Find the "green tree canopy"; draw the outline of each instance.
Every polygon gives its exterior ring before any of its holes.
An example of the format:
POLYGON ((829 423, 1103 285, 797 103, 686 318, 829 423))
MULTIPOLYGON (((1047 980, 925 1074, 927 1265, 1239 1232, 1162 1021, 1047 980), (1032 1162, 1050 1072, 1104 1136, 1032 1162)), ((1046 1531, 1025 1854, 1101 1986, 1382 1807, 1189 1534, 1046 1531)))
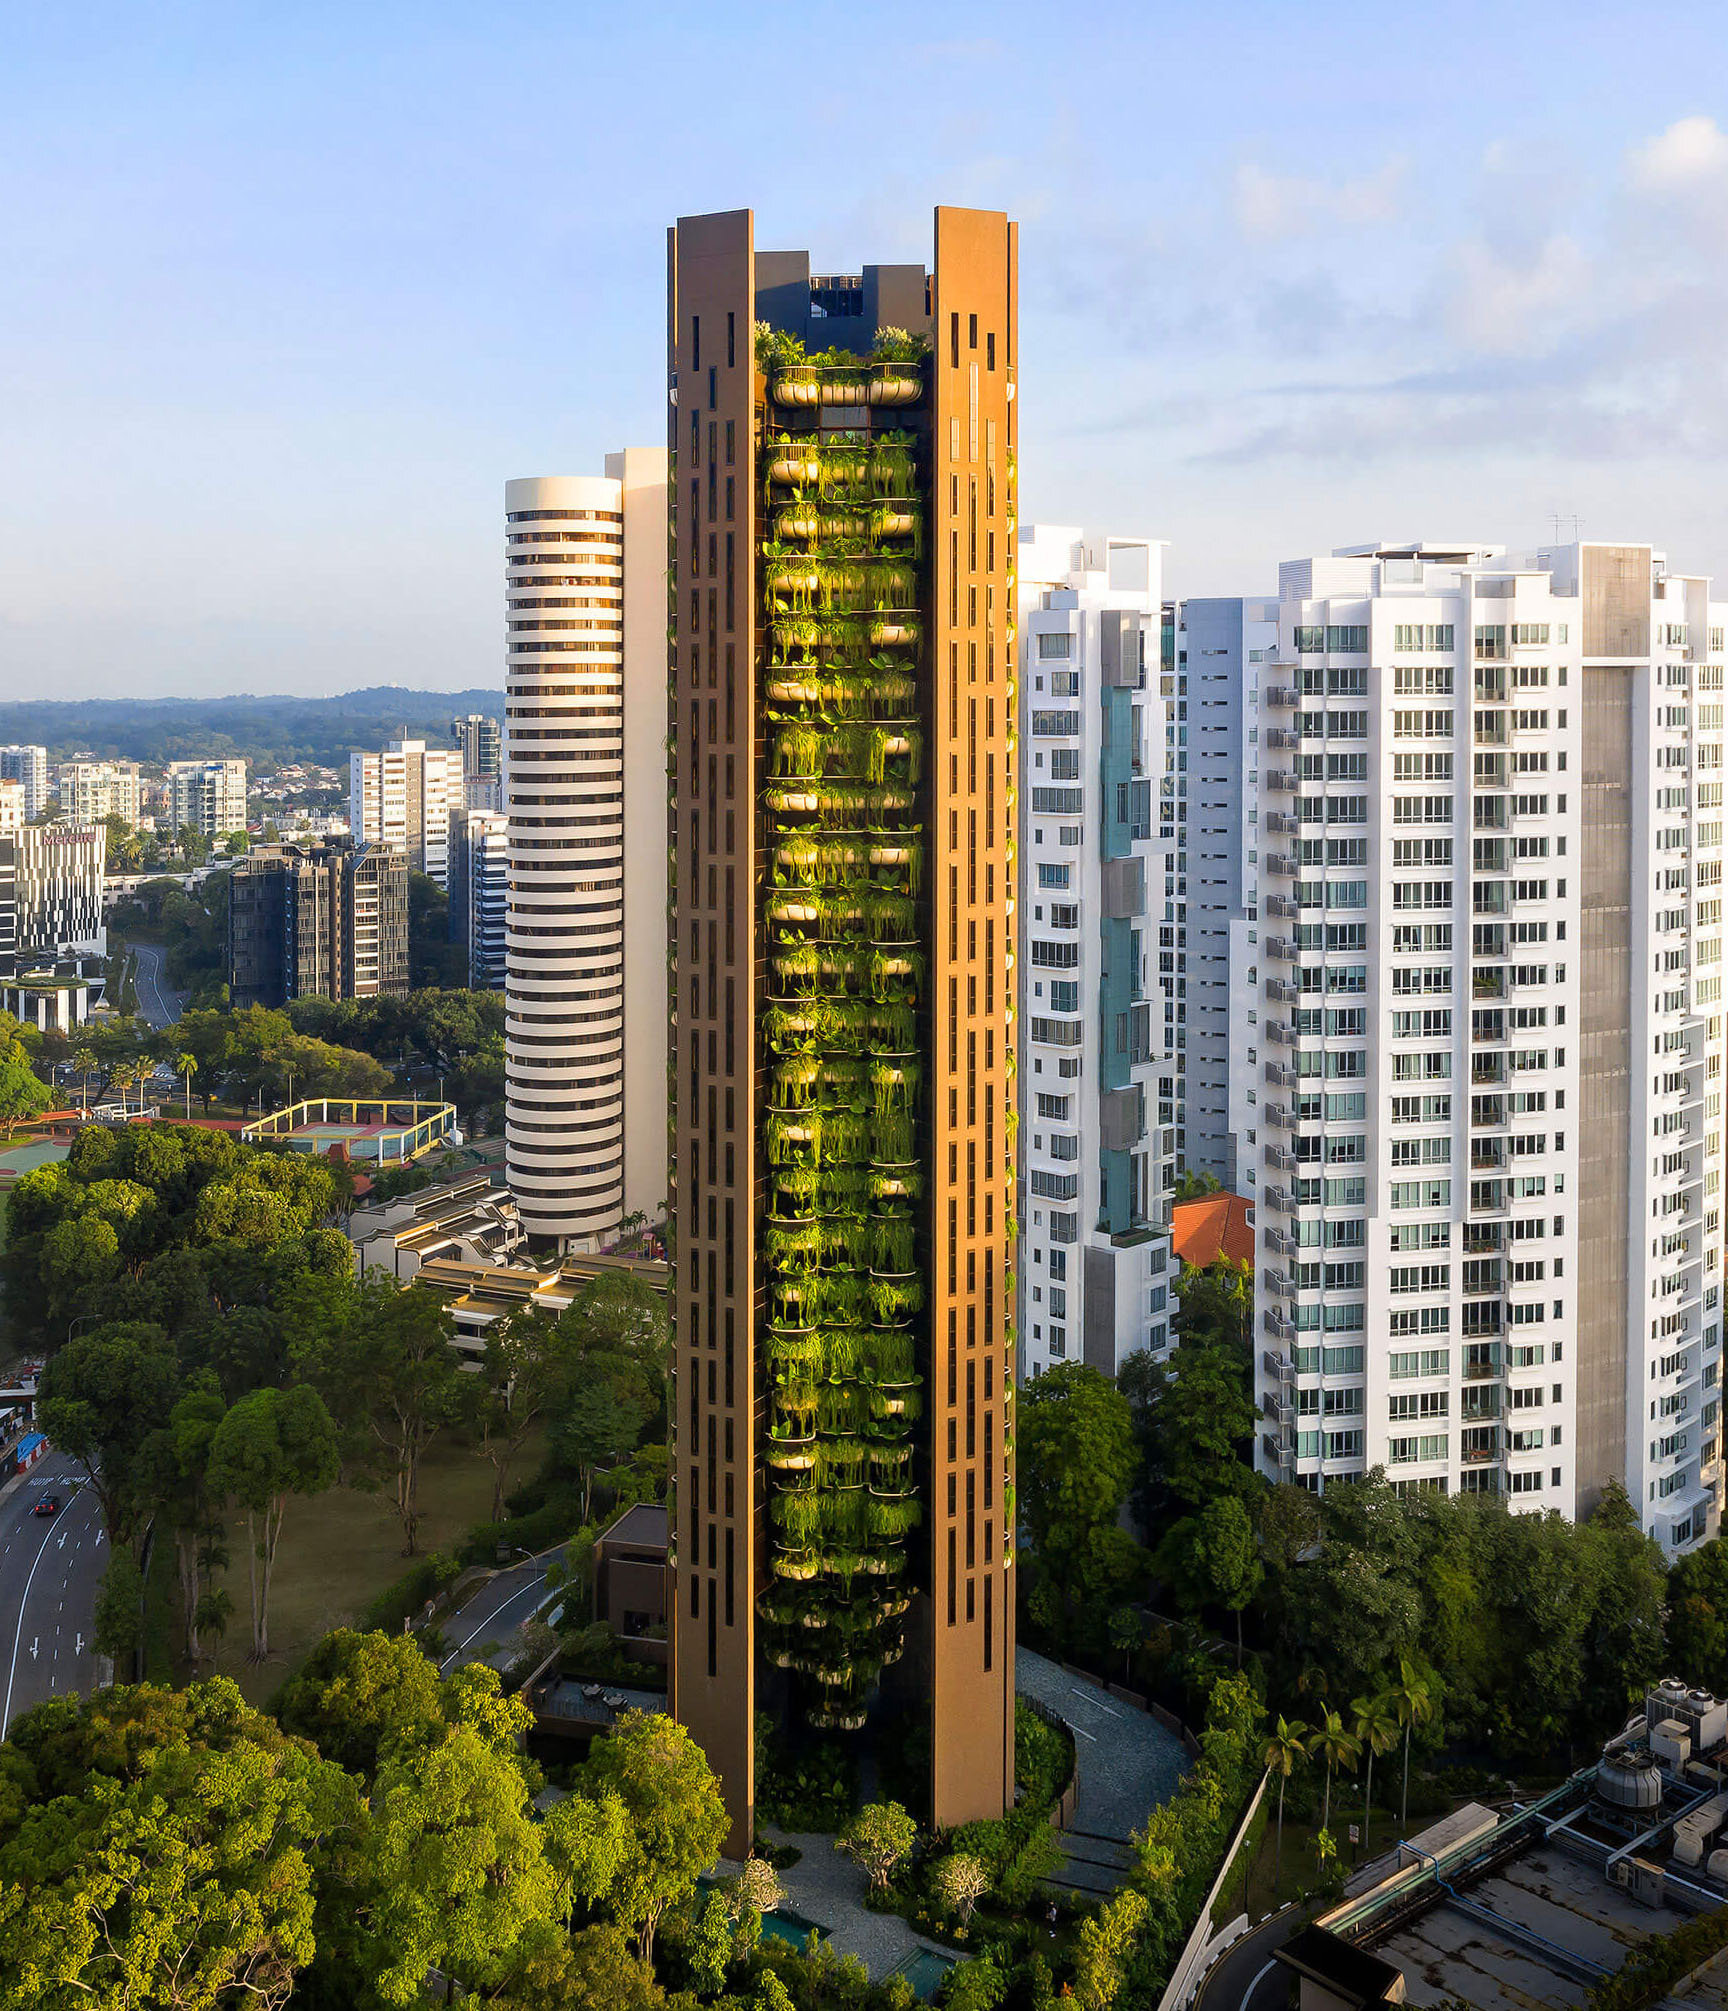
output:
POLYGON ((210 2011, 242 2001, 273 2008, 288 2000, 297 1971, 312 1958, 317 1858, 324 1840, 359 1822, 359 1800, 349 1778, 248 1708, 231 1682, 198 1685, 196 1695, 120 1690, 38 1708, 17 1726, 6 1752, 29 1786, 25 1794, 0 1795, 0 1944, 6 1948, 8 2001, 43 2006, 174 2006, 179 2011, 210 2011))
POLYGON ((278 1714, 284 1729, 307 1739, 349 1771, 370 1781, 386 1754, 400 1756, 428 1749, 441 1738, 447 1725, 437 1670, 413 1636, 341 1629, 324 1637, 284 1688, 278 1714))
POLYGON ((430 1751, 383 1759, 371 1797, 361 1906, 363 1971, 380 2002, 408 2006, 421 1998, 428 1969, 438 1967, 472 1988, 497 1985, 512 1971, 526 1938, 559 1918, 562 1898, 558 1873, 548 1859, 520 1768, 468 1727, 457 1727, 430 1751))
POLYGON ((15 1035, 0 1039, 0 1124, 9 1140, 18 1123, 37 1116, 53 1106, 54 1097, 35 1072, 30 1056, 22 1040, 15 1035))
POLYGON ((615 1796, 626 1812, 630 1833, 606 1902, 620 1923, 636 1932, 644 1959, 651 1959, 655 1932, 668 1906, 689 1897, 699 1875, 711 1865, 725 1842, 729 1825, 718 1783, 705 1757, 684 1728, 661 1714, 626 1713, 610 1736, 597 1741, 580 1775, 582 1790, 593 1799, 615 1796))
POLYGON ((1067 1363, 1049 1370, 1024 1389, 1019 1406, 1018 1474, 1021 1509, 1037 1573, 1030 1606, 1039 1623, 1064 1645, 1095 1652, 1108 1645, 1109 1616, 1142 1587, 1148 1561, 1140 1547, 1116 1522, 1136 1469, 1137 1451, 1128 1401, 1114 1385, 1094 1369, 1067 1363))
POLYGON ((146 1441, 166 1424, 179 1391, 179 1370, 171 1344, 159 1327, 115 1324, 78 1334, 52 1357, 42 1374, 36 1420, 56 1447, 82 1463, 97 1493, 110 1543, 131 1545, 149 1508, 148 1471, 142 1455, 146 1441))

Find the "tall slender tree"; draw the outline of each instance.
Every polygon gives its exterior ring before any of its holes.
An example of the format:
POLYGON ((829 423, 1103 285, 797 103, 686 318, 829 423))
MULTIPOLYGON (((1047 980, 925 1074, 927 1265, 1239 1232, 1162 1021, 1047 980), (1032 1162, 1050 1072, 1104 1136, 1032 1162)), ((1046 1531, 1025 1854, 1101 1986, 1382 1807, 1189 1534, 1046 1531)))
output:
POLYGON ((252 1660, 263 1661, 268 1655, 268 1607, 275 1557, 290 1497, 320 1492, 334 1483, 340 1467, 337 1430, 321 1397, 311 1388, 300 1386, 290 1389, 264 1388, 251 1392, 230 1409, 210 1439, 209 1485, 213 1494, 235 1499, 247 1513, 249 1534, 249 1577, 253 1630, 252 1660))
POLYGON ((1274 1900, 1281 1875, 1282 1841, 1285 1790, 1294 1766, 1307 1755, 1310 1729, 1303 1720, 1286 1720, 1281 1714, 1265 1744, 1263 1756, 1265 1766, 1278 1777, 1277 1837, 1275 1853, 1274 1900))
POLYGON ((1324 1710, 1311 1742, 1311 1750, 1324 1762, 1326 1773, 1322 1826, 1322 1832, 1330 1832, 1330 1794, 1334 1769, 1354 1764, 1360 1749, 1360 1742, 1339 1713, 1329 1707, 1324 1710))
POLYGON ((1371 1832, 1371 1804, 1374 1757, 1389 1750, 1398 1741, 1400 1725, 1392 1692, 1388 1689, 1354 1699, 1351 1706, 1355 1733, 1366 1759, 1366 1776, 1363 1823, 1363 1852, 1368 1854, 1371 1832))
POLYGON ((1400 1659, 1398 1677, 1389 1687, 1393 1708, 1403 1727, 1403 1769, 1400 1814, 1400 1829, 1407 1829, 1407 1807, 1411 1735, 1415 1725, 1427 1721, 1435 1715, 1437 1703, 1433 1681, 1409 1657, 1400 1659))

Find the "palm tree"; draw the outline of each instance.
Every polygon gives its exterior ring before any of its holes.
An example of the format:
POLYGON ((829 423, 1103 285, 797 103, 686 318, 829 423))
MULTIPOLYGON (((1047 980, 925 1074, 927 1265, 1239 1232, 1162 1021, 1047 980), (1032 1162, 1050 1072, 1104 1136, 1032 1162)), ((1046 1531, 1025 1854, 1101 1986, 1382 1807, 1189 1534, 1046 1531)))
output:
POLYGON ((190 1051, 182 1050, 176 1058, 175 1067, 182 1074, 185 1090, 185 1107, 186 1121, 190 1122, 190 1087, 192 1076, 197 1072, 198 1066, 196 1058, 190 1051))
POLYGON ((1360 1741, 1348 1727, 1339 1713, 1329 1707, 1324 1710, 1309 1750, 1319 1755, 1326 1764, 1326 1781, 1323 1812, 1322 1831, 1329 1831, 1330 1790, 1334 1768, 1355 1762, 1360 1750, 1360 1741))
POLYGON ((1307 1754, 1309 1727, 1302 1720, 1287 1720, 1280 1714, 1264 1748, 1263 1762, 1269 1771, 1276 1773, 1279 1779, 1274 1885, 1274 1905, 1281 1876, 1282 1832, 1285 1787, 1296 1763, 1307 1754))
POLYGON ((93 1051, 86 1045, 81 1045, 73 1050, 70 1059, 80 1078, 81 1088, 81 1106, 86 1113, 88 1109, 89 1078, 96 1068, 96 1058, 93 1051))
POLYGON ((1409 1658, 1400 1658, 1398 1679, 1389 1686, 1388 1693, 1395 1713, 1403 1727, 1403 1773, 1400 1814, 1400 1830, 1407 1830, 1407 1800, 1411 1735, 1414 1724, 1433 1718, 1436 1710, 1434 1687, 1429 1677, 1409 1658))
POLYGON ((1372 1695, 1354 1699, 1351 1706, 1355 1721, 1355 1733, 1367 1758, 1363 1824, 1363 1854, 1368 1852, 1371 1828, 1372 1773, 1375 1756, 1389 1750, 1398 1740, 1400 1725, 1393 1693, 1387 1688, 1372 1695))

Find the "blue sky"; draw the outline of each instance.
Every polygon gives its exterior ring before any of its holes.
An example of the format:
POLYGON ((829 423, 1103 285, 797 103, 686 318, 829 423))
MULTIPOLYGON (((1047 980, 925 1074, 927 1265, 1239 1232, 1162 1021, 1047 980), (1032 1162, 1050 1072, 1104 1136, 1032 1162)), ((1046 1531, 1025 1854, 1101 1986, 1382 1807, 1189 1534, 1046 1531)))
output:
POLYGON ((0 696, 336 691, 381 682, 455 687, 500 679, 501 483, 514 474, 598 471, 602 454, 661 427, 664 225, 679 212, 753 204, 763 245, 807 245, 821 264, 924 258, 936 200, 1007 208, 1022 220, 1022 515, 1168 538, 1175 591, 1269 591, 1279 557, 1382 535, 1546 539, 1557 511, 1589 535, 1650 537, 1688 569, 1728 573, 1728 17, 1720 6, 1454 5, 1407 18, 1375 5, 825 6, 128 5, 51 10, 0 0, 0 696), (895 97, 859 89, 874 63, 891 69, 895 97))

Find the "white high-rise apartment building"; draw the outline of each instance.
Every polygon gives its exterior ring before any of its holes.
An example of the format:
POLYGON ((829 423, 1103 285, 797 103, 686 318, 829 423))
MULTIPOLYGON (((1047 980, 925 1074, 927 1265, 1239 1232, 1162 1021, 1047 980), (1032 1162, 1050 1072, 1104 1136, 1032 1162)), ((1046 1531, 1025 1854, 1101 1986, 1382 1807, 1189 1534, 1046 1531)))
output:
POLYGON ((1020 891, 1020 1069, 1023 1251, 1018 1309, 1022 1374, 1036 1375, 1054 1363, 1078 1360, 1112 1375, 1131 1353, 1168 1347, 1175 1265, 1168 1246, 1177 1095, 1173 1020, 1164 1007, 1175 986, 1157 946, 1161 916, 1174 916, 1173 852, 1157 826, 1169 705, 1159 683, 1162 546, 1145 540, 1093 538, 1067 527, 1027 526, 1019 534, 1023 876, 1020 891))
POLYGON ((450 918, 451 938, 466 950, 469 987, 476 989, 502 990, 506 980, 507 957, 506 948, 509 895, 508 819, 499 811, 468 810, 451 814, 450 918))
POLYGON ((188 828, 211 839, 247 829, 247 768, 244 759, 170 762, 167 771, 167 793, 172 832, 188 828))
POLYGON ((451 811, 463 808, 462 756, 459 750, 429 749, 423 739, 392 740, 378 753, 356 751, 351 754, 350 825, 355 844, 390 844, 404 851, 411 871, 421 871, 442 887, 448 886, 451 811))
POLYGON ((1190 599, 1180 606, 1176 636, 1187 788, 1183 821, 1187 900, 1180 944, 1186 963, 1186 1094, 1183 1151, 1185 1168, 1215 1176, 1227 1190, 1253 1198, 1257 1184, 1256 1154, 1242 1145, 1244 1132, 1254 1127, 1254 1070, 1245 1057, 1256 1042, 1257 1008, 1248 978, 1257 905, 1260 665, 1276 651, 1277 602, 1239 599, 1190 599))
POLYGON ((1258 915, 1247 920, 1247 1084, 1236 1150, 1259 1152, 1257 1305, 1263 1466, 1312 1488, 1381 1465, 1398 1485, 1505 1494, 1517 1505, 1586 1513, 1610 1479, 1623 1479, 1649 1530, 1671 1551, 1715 1531, 1720 1502, 1722 681, 1725 615, 1703 580, 1672 575, 1649 547, 1580 544, 1518 557, 1483 545, 1366 547, 1282 566, 1275 642, 1258 667, 1258 915))
POLYGON ((510 1185, 529 1234, 572 1248, 592 1247, 614 1235, 627 1213, 659 1214, 667 1189, 667 674, 666 641, 667 462, 665 449, 630 449, 607 457, 605 477, 536 477, 507 483, 508 664, 504 756, 509 871, 506 996, 507 1164, 510 1185))
POLYGON ((60 767, 56 786, 63 817, 69 823, 79 825, 99 824, 113 814, 134 827, 138 822, 140 802, 140 774, 136 762, 71 762, 60 767))
POLYGON ((23 789, 24 818, 33 818, 41 812, 49 797, 49 767, 46 747, 33 744, 14 744, 0 747, 0 781, 19 783, 23 789))

